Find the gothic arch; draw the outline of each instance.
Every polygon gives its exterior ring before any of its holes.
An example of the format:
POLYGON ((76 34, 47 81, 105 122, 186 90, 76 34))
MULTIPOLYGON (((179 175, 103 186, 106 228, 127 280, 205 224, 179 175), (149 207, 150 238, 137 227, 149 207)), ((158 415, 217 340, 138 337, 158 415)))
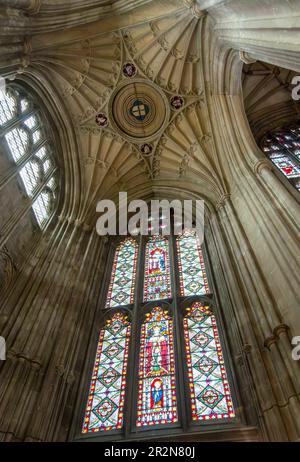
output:
MULTIPOLYGON (((145 257, 147 238, 139 238, 139 254, 137 280, 134 303, 124 306, 107 308, 107 300, 111 300, 110 279, 112 264, 115 260, 114 250, 120 248, 119 240, 110 239, 111 256, 106 265, 106 274, 105 281, 102 287, 102 294, 99 299, 98 322, 93 327, 105 325, 105 319, 109 319, 120 309, 130 317, 132 324, 131 336, 129 342, 129 354, 130 372, 127 376, 124 410, 124 420, 121 426, 99 430, 96 425, 94 430, 85 423, 81 435, 82 421, 86 406, 86 393, 82 394, 89 384, 90 373, 92 366, 93 354, 89 354, 82 376, 82 384, 78 389, 79 393, 70 438, 77 440, 107 440, 122 441, 124 437, 123 425, 126 425, 125 437, 135 439, 138 435, 139 439, 150 438, 154 429, 139 421, 141 409, 136 404, 141 398, 138 389, 142 377, 137 373, 141 368, 139 352, 144 345, 143 334, 147 317, 151 318, 153 311, 158 309, 164 312, 174 325, 174 344, 171 349, 174 353, 170 352, 176 359, 175 375, 177 386, 181 379, 181 374, 188 374, 182 364, 181 357, 178 352, 179 342, 184 346, 186 340, 182 336, 182 327, 187 309, 197 302, 204 306, 213 307, 214 313, 217 317, 217 322, 224 354, 228 355, 228 347, 222 324, 222 318, 227 316, 227 309, 223 303, 223 315, 219 306, 218 298, 215 299, 211 293, 215 289, 209 265, 205 267, 209 275, 211 287, 210 294, 206 295, 183 296, 179 289, 179 278, 177 257, 173 258, 176 245, 172 236, 170 242, 170 262, 172 286, 172 293, 168 298, 164 297, 158 300, 144 299, 143 295, 145 257), (139 435, 131 434, 132 429, 138 429, 139 435)), ((186 404, 182 400, 182 396, 178 392, 176 404, 179 414, 174 416, 175 420, 167 423, 158 423, 156 428, 164 434, 172 434, 175 439, 177 434, 181 434, 180 439, 185 437, 180 423, 182 419, 192 419, 190 411, 186 417, 186 404)), ((244 415, 237 409, 237 422, 231 422, 207 422, 203 416, 202 425, 208 424, 207 431, 214 431, 214 428, 237 436, 243 433, 244 415)), ((235 396, 235 402, 242 399, 238 391, 238 384, 234 385, 233 380, 242 380, 239 373, 234 379, 230 378, 231 388, 235 396)), ((190 434, 197 433, 197 423, 201 424, 194 415, 194 423, 189 429, 190 434)), ((97 336, 97 332, 91 338, 89 351, 94 351, 97 336)), ((96 406, 97 401, 90 402, 92 395, 90 395, 88 407, 86 412, 90 412, 92 406, 96 406)), ((230 337, 228 341, 233 349, 238 336, 234 335, 234 339, 230 337)), ((230 369, 233 367, 230 358, 226 357, 226 363, 230 369)), ((186 388, 184 393, 190 394, 186 388)), ((205 254, 206 264, 207 264, 207 255, 205 254)))

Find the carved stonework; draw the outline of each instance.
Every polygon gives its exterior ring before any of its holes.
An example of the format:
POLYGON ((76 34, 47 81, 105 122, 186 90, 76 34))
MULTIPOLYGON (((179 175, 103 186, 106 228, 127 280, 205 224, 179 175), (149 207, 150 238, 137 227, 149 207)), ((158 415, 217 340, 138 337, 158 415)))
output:
POLYGON ((3 248, 0 252, 0 265, 3 269, 4 275, 4 281, 1 281, 0 288, 1 286, 0 292, 5 291, 11 284, 15 275, 17 269, 13 260, 11 256, 6 248, 3 248))
POLYGON ((271 171, 274 169, 273 165, 271 161, 267 159, 262 159, 258 161, 257 162, 253 168, 254 173, 260 175, 263 170, 265 169, 271 171))
POLYGON ((256 62, 256 59, 252 57, 251 56, 250 54, 244 51, 239 51, 239 56, 241 61, 246 64, 251 64, 256 62))
POLYGON ((189 8, 191 12, 196 18, 200 18, 206 15, 206 12, 200 9, 198 5, 197 4, 197 0, 184 0, 185 5, 189 8))
POLYGON ((30 4, 29 5, 26 9, 27 14, 31 15, 35 15, 39 13, 42 4, 42 0, 30 0, 30 4))

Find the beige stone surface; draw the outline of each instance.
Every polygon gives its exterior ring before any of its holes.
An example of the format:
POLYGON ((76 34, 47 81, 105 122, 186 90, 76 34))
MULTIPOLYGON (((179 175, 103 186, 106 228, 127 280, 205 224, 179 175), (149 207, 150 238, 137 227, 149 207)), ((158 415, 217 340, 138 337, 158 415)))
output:
POLYGON ((300 5, 298 1, 219 0, 79 1, 45 0, 0 1, 0 74, 34 88, 47 106, 54 125, 63 178, 62 200, 59 214, 31 252, 24 269, 16 274, 13 284, 1 295, 0 334, 8 340, 8 360, 0 366, 0 440, 64 441, 75 437, 80 419, 77 403, 82 384, 81 372, 88 350, 101 285, 105 278, 105 270, 112 257, 112 249, 95 232, 96 204, 99 199, 116 199, 119 191, 127 191, 130 199, 173 198, 206 200, 206 243, 212 266, 237 384, 242 396, 240 434, 227 432, 223 439, 279 441, 300 441, 300 366, 291 357, 291 338, 300 334, 299 285, 299 195, 280 180, 256 143, 269 129, 299 117, 299 107, 292 103, 285 85, 296 72, 300 73, 300 5), (95 125, 97 112, 109 113, 110 96, 123 79, 122 65, 132 61, 137 67, 138 77, 158 86, 168 100, 179 93, 184 99, 183 108, 171 112, 165 130, 152 141, 154 148, 150 156, 143 156, 137 143, 126 140, 109 125, 106 129, 95 125))

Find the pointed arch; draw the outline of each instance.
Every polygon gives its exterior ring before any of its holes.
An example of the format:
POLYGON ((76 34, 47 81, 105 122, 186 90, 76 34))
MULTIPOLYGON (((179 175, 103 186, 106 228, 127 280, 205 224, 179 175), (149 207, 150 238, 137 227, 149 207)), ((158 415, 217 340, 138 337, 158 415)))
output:
POLYGON ((176 395, 175 365, 174 350, 173 321, 168 312, 159 306, 155 306, 146 316, 141 328, 141 337, 139 363, 137 426, 140 427, 174 423, 178 421, 176 395))
POLYGON ((117 247, 115 254, 111 278, 107 297, 106 308, 124 305, 132 304, 134 300, 135 280, 137 260, 138 248, 137 242, 133 238, 128 238, 117 247))
POLYGON ((178 265, 180 284, 180 295, 183 296, 204 295, 210 293, 202 251, 200 244, 197 238, 196 231, 194 230, 186 230, 181 235, 177 236, 176 241, 178 257, 178 265))
POLYGON ((128 351, 131 329, 131 324, 127 315, 120 311, 116 311, 111 318, 107 319, 105 325, 100 332, 97 350, 87 404, 86 408, 82 433, 116 430, 121 429, 123 425, 123 417, 127 369, 128 361, 128 351))
POLYGON ((53 143, 52 133, 49 129, 46 115, 35 99, 34 95, 18 84, 9 84, 5 91, 0 89, 0 128, 3 135, 2 147, 12 165, 5 174, 0 184, 0 190, 18 174, 21 188, 27 196, 35 219, 41 229, 47 224, 57 205, 60 179, 52 147, 53 143))
POLYGON ((170 298, 171 296, 170 268, 169 259, 169 242, 165 237, 159 236, 153 236, 148 239, 146 246, 144 280, 144 301, 151 301, 170 298))
POLYGON ((189 384, 192 420, 195 421, 232 418, 235 416, 231 394, 223 357, 222 349, 217 327, 216 319, 211 310, 208 306, 204 306, 201 302, 195 302, 186 311, 184 319, 184 332, 189 384))

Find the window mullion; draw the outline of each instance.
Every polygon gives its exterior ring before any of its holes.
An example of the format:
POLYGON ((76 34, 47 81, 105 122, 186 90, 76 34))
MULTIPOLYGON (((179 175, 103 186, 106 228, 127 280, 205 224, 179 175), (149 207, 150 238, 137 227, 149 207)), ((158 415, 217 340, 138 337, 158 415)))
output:
POLYGON ((176 254, 176 240, 172 231, 170 238, 169 246, 170 260, 170 271, 172 291, 172 296, 173 300, 172 307, 174 327, 174 340, 175 362, 175 367, 177 387, 176 390, 178 413, 180 422, 184 431, 186 431, 188 426, 187 411, 185 397, 184 374, 185 374, 183 365, 184 351, 181 334, 182 328, 182 321, 180 313, 180 307, 178 297, 179 286, 178 269, 176 254))
POLYGON ((33 150, 21 158, 21 160, 14 165, 3 177, 0 181, 0 191, 18 174, 27 163, 29 161, 32 159, 38 150, 46 144, 47 140, 44 139, 42 142, 40 142, 36 149, 33 150))
POLYGON ((14 230, 19 224, 23 218, 28 212, 31 208, 34 202, 42 191, 45 186, 47 182, 51 177, 58 169, 54 168, 48 174, 45 178, 43 182, 37 189, 32 197, 26 199, 25 206, 21 210, 17 209, 13 216, 7 221, 1 229, 1 234, 2 236, 0 240, 0 249, 5 245, 10 236, 14 230))
MULTIPOLYGON (((14 117, 14 118, 10 120, 0 128, 0 138, 5 136, 7 133, 20 125, 28 118, 37 114, 36 108, 32 110, 27 112, 23 114, 19 114, 14 117)), ((38 123, 37 127, 35 127, 35 129, 39 128, 40 124, 38 123)))
POLYGON ((143 283, 144 269, 145 247, 145 242, 143 236, 139 236, 139 246, 137 262, 136 279, 134 301, 132 312, 132 325, 128 361, 127 382, 125 399, 124 426, 124 435, 127 439, 131 432, 136 429, 138 386, 139 351, 140 339, 140 311, 143 298, 143 283))

